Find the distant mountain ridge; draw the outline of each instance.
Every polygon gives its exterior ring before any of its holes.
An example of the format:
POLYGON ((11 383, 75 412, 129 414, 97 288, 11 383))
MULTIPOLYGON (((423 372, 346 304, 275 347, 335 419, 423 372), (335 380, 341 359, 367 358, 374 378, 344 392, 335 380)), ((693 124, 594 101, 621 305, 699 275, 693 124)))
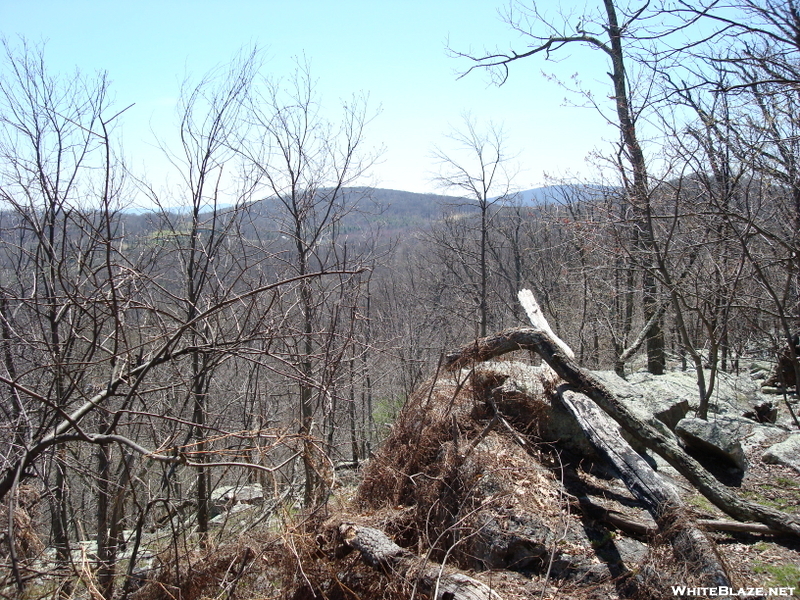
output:
MULTIPOLYGON (((474 204, 474 199, 469 198, 431 193, 421 193, 390 189, 357 187, 346 191, 363 196, 369 199, 361 208, 367 208, 369 200, 379 209, 379 213, 388 217, 416 220, 438 219, 441 207, 474 204)), ((533 188, 516 192, 508 195, 507 205, 520 204, 524 206, 539 206, 570 201, 577 202, 590 200, 614 190, 613 187, 588 184, 562 184, 533 188)), ((500 199, 496 196, 493 200, 500 199)))
POLYGON ((509 204, 521 204, 525 206, 537 206, 545 204, 591 200, 613 191, 614 187, 589 184, 560 184, 539 187, 520 191, 509 195, 509 204))
MULTIPOLYGON (((359 203, 360 209, 385 224, 390 229, 403 229, 422 225, 438 218, 443 207, 461 205, 468 206, 475 201, 469 198, 432 193, 422 193, 383 188, 354 187, 345 189, 344 193, 359 203)), ((519 191, 508 195, 505 204, 531 207, 564 202, 589 200, 612 189, 607 187, 584 184, 565 184, 538 187, 519 191)), ((122 210, 125 214, 143 214, 155 210, 141 207, 130 207, 122 210)), ((188 212, 188 207, 171 206, 164 209, 168 213, 179 214, 188 212)), ((233 207, 229 204, 218 204, 218 210, 225 211, 233 207)), ((262 206, 270 201, 266 199, 254 201, 253 206, 262 206)), ((500 196, 492 199, 499 200, 500 196)))

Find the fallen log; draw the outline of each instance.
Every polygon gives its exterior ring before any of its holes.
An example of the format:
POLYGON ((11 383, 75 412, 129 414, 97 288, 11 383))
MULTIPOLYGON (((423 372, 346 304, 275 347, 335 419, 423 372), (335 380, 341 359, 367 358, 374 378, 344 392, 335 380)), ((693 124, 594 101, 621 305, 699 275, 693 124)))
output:
POLYGON ((749 523, 734 521, 707 519, 698 519, 697 524, 705 529, 714 531, 740 533, 750 533, 770 535, 781 535, 782 532, 759 523, 749 523))
POLYGON ((373 567, 417 585, 418 589, 436 600, 501 600, 500 595, 483 583, 455 569, 432 563, 397 545, 380 530, 351 523, 342 523, 339 527, 339 534, 342 540, 348 547, 359 551, 366 563, 373 567))
POLYGON ((585 496, 577 497, 573 502, 573 506, 584 514, 619 530, 629 535, 641 537, 650 537, 658 534, 658 526, 653 522, 646 522, 627 516, 607 507, 593 499, 585 496))
MULTIPOLYGON (((588 497, 583 496, 576 499, 573 504, 575 508, 604 523, 631 535, 649 537, 658 534, 658 527, 652 522, 646 522, 627 516, 588 497)), ((780 536, 784 533, 759 523, 748 523, 736 521, 716 519, 696 519, 696 524, 704 530, 709 531, 740 533, 750 533, 754 534, 780 536)))
POLYGON ((728 515, 739 521, 756 521, 778 531, 800 537, 800 522, 791 515, 741 498, 722 485, 695 460, 683 451, 677 444, 650 425, 642 421, 593 375, 579 367, 563 349, 563 341, 560 345, 549 335, 537 327, 526 327, 506 330, 497 334, 480 339, 447 356, 445 364, 446 369, 453 370, 487 360, 520 349, 536 351, 563 381, 587 396, 639 442, 662 457, 691 483, 710 501, 728 515))
POLYGON ((566 389, 559 389, 561 400, 578 422, 597 452, 617 470, 622 480, 638 500, 643 503, 656 522, 660 531, 671 545, 676 556, 683 560, 700 576, 704 578, 705 585, 714 587, 729 586, 730 582, 725 568, 713 545, 691 519, 677 491, 657 473, 652 468, 628 443, 621 435, 618 427, 588 396, 566 389))

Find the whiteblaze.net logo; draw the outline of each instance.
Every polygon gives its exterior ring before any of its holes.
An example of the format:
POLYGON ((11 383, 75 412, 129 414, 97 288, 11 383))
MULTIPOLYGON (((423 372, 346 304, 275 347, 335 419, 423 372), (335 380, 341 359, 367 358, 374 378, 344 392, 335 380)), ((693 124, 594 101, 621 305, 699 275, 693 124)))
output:
POLYGON ((715 587, 694 587, 673 585, 671 588, 674 596, 698 597, 723 597, 774 596, 794 596, 797 588, 793 587, 770 587, 766 588, 758 587, 748 587, 736 588, 723 586, 715 587))

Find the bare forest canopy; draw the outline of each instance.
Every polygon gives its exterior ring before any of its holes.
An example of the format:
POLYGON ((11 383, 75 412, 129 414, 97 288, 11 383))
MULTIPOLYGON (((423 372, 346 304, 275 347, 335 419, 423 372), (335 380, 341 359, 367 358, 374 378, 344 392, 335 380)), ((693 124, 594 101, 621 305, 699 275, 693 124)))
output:
MULTIPOLYGON (((375 457, 400 413, 415 432, 409 408, 424 402, 423 382, 446 369, 446 352, 527 323, 516 292, 532 289, 554 336, 567 342, 581 368, 660 377, 673 369, 691 373, 693 385, 685 400, 701 422, 709 422, 723 379, 763 371, 779 361, 767 387, 781 394, 780 427, 798 429, 795 382, 800 381, 800 101, 800 28, 792 2, 741 0, 736 11, 646 2, 633 7, 606 0, 580 18, 546 17, 518 2, 505 16, 521 47, 475 55, 452 50, 469 71, 486 70, 501 84, 526 64, 561 56, 565 49, 599 52, 607 61, 607 94, 581 96, 619 130, 619 139, 597 153, 597 182, 565 181, 515 197, 512 158, 501 129, 469 118, 449 138, 460 150, 433 152, 442 197, 363 187, 378 157, 365 143, 373 112, 362 94, 345 101, 336 114, 323 111, 307 64, 283 79, 266 74, 259 51, 248 51, 181 90, 175 127, 159 145, 174 177, 156 182, 126 164, 120 125, 127 103, 116 104, 107 74, 52 74, 40 45, 4 41, 0 87, 0 578, 4 592, 71 596, 79 584, 95 598, 128 598, 142 582, 137 568, 160 561, 180 580, 227 530, 236 512, 258 503, 256 520, 271 532, 283 526, 291 557, 313 556, 318 530, 358 549, 382 548, 391 564, 411 565, 408 550, 357 524, 302 530, 328 509, 339 474, 375 457), (293 529, 298 510, 314 517, 293 529)), ((650 430, 647 442, 658 445, 717 506, 736 504, 735 519, 761 518, 763 527, 796 533, 797 524, 752 503, 737 504, 730 491, 650 430)), ((435 424, 441 432, 484 427, 483 413, 435 424)), ((231 554, 225 573, 250 565, 248 545, 231 554)), ((757 420, 775 420, 774 407, 751 407, 757 420)), ((438 584, 429 569, 417 573, 432 595, 438 584)), ((593 409, 578 398, 574 414, 586 420, 593 409)), ((289 593, 305 575, 300 562, 294 581, 276 593, 289 593)), ((402 542, 403 516, 392 515, 395 532, 402 542)), ((417 485, 417 473, 405 473, 402 484, 417 485)), ((445 564, 451 549, 432 545, 445 564)), ((460 383, 453 394, 470 407, 460 383)))

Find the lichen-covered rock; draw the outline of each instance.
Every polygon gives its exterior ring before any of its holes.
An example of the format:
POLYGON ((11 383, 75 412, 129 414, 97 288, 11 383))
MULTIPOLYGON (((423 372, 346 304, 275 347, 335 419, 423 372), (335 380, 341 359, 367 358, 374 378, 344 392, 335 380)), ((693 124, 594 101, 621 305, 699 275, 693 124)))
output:
POLYGON ((785 440, 770 447, 765 451, 762 457, 763 461, 770 464, 779 464, 790 467, 799 472, 800 472, 800 433, 796 433, 791 435, 785 440))
POLYGON ((514 360, 495 363, 487 363, 477 366, 472 376, 473 388, 491 397, 505 417, 522 431, 534 436, 537 440, 548 443, 558 443, 560 447, 568 449, 581 456, 597 457, 583 432, 570 414, 557 398, 551 398, 545 391, 543 383, 545 368, 528 365, 514 360))
MULTIPOLYGON (((728 416, 740 416, 746 411, 752 410, 755 405, 762 403, 765 399, 761 393, 759 382, 745 377, 739 377, 732 373, 717 372, 713 392, 709 401, 709 408, 711 412, 728 416)), ((692 370, 685 371, 671 371, 659 376, 644 372, 634 372, 627 379, 635 388, 647 390, 648 394, 662 402, 673 402, 686 399, 690 410, 697 409, 699 402, 699 395, 696 373, 692 370)), ((705 370, 706 383, 710 380, 710 371, 705 370)))
POLYGON ((651 377, 662 384, 667 383, 663 377, 656 378, 647 374, 633 374, 629 380, 623 379, 611 371, 602 371, 594 373, 613 393, 641 418, 662 430, 661 424, 665 425, 670 430, 674 430, 678 422, 685 417, 689 410, 690 406, 689 398, 683 385, 660 385, 650 386, 651 377))

